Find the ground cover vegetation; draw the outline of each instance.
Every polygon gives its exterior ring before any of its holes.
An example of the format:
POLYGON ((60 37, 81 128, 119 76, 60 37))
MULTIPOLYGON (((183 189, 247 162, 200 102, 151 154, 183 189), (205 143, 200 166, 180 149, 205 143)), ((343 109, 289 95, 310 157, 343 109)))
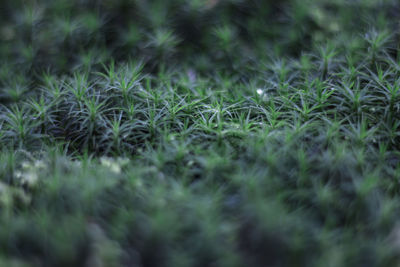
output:
POLYGON ((399 33, 400 5, 397 0, 278 0, 42 0, 38 1, 2 0, 0 11, 0 266, 308 266, 400 266, 400 74, 399 33))

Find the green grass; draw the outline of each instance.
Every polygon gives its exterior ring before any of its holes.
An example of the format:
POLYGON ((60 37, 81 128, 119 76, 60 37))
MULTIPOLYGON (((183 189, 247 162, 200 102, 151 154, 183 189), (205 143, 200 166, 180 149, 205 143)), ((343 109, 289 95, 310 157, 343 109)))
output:
POLYGON ((400 6, 396 1, 325 1, 307 0, 263 1, 259 0, 193 1, 180 0, 128 1, 9 1, 0 10, 0 171, 0 266, 295 266, 400 266, 400 67, 398 22, 400 6))

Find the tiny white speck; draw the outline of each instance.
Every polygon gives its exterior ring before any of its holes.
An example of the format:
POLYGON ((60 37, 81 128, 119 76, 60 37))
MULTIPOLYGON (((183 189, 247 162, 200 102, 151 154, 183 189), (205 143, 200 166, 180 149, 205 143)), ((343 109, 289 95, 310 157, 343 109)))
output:
POLYGON ((257 93, 258 95, 262 95, 263 94, 263 90, 261 89, 257 89, 257 93))

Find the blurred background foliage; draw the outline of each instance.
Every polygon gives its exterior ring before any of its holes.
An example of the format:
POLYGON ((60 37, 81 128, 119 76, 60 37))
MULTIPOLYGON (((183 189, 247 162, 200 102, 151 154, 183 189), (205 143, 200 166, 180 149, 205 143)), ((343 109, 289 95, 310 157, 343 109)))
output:
POLYGON ((0 59, 3 63, 1 79, 4 84, 8 72, 19 72, 21 77, 15 83, 23 83, 26 78, 47 69, 57 73, 63 73, 79 68, 94 68, 96 63, 133 58, 141 58, 147 62, 152 71, 161 65, 188 64, 205 64, 204 69, 214 69, 208 67, 236 68, 250 59, 268 55, 297 55, 302 52, 310 51, 318 44, 330 40, 337 47, 344 46, 353 35, 360 35, 359 30, 368 27, 379 29, 385 28, 394 18, 388 21, 388 17, 398 16, 398 5, 396 0, 333 0, 284 0, 280 1, 260 0, 170 0, 166 1, 148 0, 43 0, 39 1, 3 0, 0 9, 0 59))

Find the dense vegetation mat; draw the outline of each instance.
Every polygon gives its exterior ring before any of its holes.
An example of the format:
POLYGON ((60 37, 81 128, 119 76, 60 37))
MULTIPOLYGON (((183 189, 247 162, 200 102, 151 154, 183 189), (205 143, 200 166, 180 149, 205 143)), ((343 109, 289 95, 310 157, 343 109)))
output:
POLYGON ((0 11, 0 266, 228 266, 400 266, 400 75, 399 34, 400 4, 395 0, 382 1, 330 0, 246 0, 46 0, 38 1, 2 0, 0 11))

